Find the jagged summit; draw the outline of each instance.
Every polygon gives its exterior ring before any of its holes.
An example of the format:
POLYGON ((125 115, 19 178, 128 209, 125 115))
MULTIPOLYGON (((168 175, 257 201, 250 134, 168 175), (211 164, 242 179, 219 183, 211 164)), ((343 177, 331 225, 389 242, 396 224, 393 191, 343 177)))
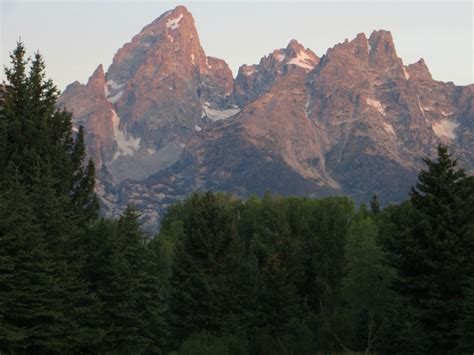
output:
POLYGON ((285 46, 262 57, 258 64, 240 66, 235 80, 225 60, 206 56, 199 40, 193 17, 185 7, 179 6, 156 18, 116 52, 109 69, 99 65, 85 85, 75 82, 69 85, 58 102, 74 113, 74 126, 85 126, 87 150, 99 170, 98 192, 108 213, 117 215, 128 202, 134 203, 144 215, 149 225, 156 225, 161 208, 195 190, 212 189, 233 192, 242 196, 269 190, 282 194, 301 194, 319 196, 342 193, 349 194, 358 201, 365 201, 376 192, 384 203, 403 199, 419 168, 419 157, 431 155, 438 141, 455 146, 461 161, 474 169, 473 149, 474 85, 461 87, 433 80, 424 59, 406 66, 397 55, 392 34, 385 30, 377 30, 368 35, 361 33, 329 49, 321 58, 294 39, 285 46))
POLYGON ((285 64, 289 64, 308 70, 312 70, 316 65, 319 59, 314 52, 300 44, 297 40, 293 39, 289 43, 285 50, 285 64))
MULTIPOLYGON (((113 175, 115 184, 127 178, 141 179, 171 164, 177 159, 188 139, 195 132, 203 128, 214 120, 223 119, 240 111, 232 103, 233 79, 231 70, 222 59, 207 57, 200 43, 192 15, 184 6, 179 6, 162 15, 145 27, 127 43, 122 46, 114 56, 112 63, 105 73, 102 66, 98 67, 85 86, 75 85, 69 86, 62 98, 61 103, 73 112, 79 121, 92 121, 85 116, 83 103, 92 97, 96 98, 94 105, 94 112, 101 112, 100 125, 87 125, 92 140, 100 141, 91 153, 100 166, 105 165, 109 174, 113 175), (133 164, 133 170, 127 167, 133 164)), ((99 122, 98 116, 93 122, 99 122)))
POLYGON ((91 91, 99 93, 99 92, 104 93, 104 87, 106 83, 104 70, 102 64, 100 64, 89 78, 87 84, 86 82, 86 87, 90 88, 91 91))
POLYGON ((426 64, 423 58, 420 58, 417 62, 412 64, 408 65, 407 69, 409 74, 410 75, 414 78, 418 78, 420 80, 431 80, 432 76, 427 65, 426 64))
POLYGON ((281 77, 287 75, 289 70, 298 70, 305 74, 315 68, 319 61, 319 57, 312 51, 308 48, 306 48, 293 38, 285 48, 278 49, 263 57, 258 64, 250 65, 244 65, 240 67, 234 85, 234 96, 237 103, 241 107, 256 99, 269 90, 270 86, 281 77))

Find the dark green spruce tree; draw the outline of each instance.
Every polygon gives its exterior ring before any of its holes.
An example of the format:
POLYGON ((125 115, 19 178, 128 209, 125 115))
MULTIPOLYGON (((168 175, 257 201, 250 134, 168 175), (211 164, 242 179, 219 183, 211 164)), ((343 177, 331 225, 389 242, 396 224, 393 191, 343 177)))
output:
POLYGON ((457 168, 457 161, 451 157, 446 146, 440 145, 438 149, 438 156, 436 162, 425 158, 426 170, 421 170, 416 186, 411 193, 412 216, 411 225, 405 234, 397 252, 400 257, 399 272, 402 281, 399 286, 399 291, 409 302, 419 315, 423 330, 420 336, 425 341, 427 353, 452 353, 457 345, 456 325, 461 315, 469 275, 473 273, 474 239, 471 233, 474 213, 474 185, 463 169, 457 168))
POLYGON ((467 354, 471 353, 474 348, 474 278, 471 277, 471 280, 468 288, 466 291, 466 295, 461 313, 461 317, 459 321, 457 330, 459 337, 459 345, 458 350, 467 354))
POLYGON ((170 295, 169 314, 173 335, 173 345, 177 346, 190 335, 195 332, 205 332, 219 335, 224 322, 232 311, 232 293, 228 281, 232 272, 231 267, 230 252, 237 237, 237 230, 235 218, 232 211, 232 204, 225 195, 208 192, 194 194, 184 203, 185 212, 183 218, 184 237, 176 243, 175 258, 170 283, 170 295))
POLYGON ((157 260, 148 246, 145 242, 145 238, 139 227, 138 214, 132 207, 128 207, 119 220, 115 233, 107 236, 108 240, 99 247, 108 247, 105 253, 99 253, 101 260, 96 271, 100 276, 97 283, 97 293, 103 306, 100 318, 106 332, 98 351, 100 353, 148 354, 160 353, 164 347, 167 334, 167 329, 164 317, 164 302, 156 266, 157 260))
POLYGON ((49 253, 45 234, 38 225, 31 207, 32 202, 24 185, 17 174, 14 166, 10 165, 7 169, 10 178, 2 183, 0 191, 0 343, 0 352, 5 353, 35 353, 42 354, 59 352, 62 348, 60 338, 63 331, 64 319, 62 312, 63 300, 57 298, 58 286, 60 282, 57 272, 56 266, 49 253))
MULTIPOLYGON (((42 312, 54 312, 54 317, 49 318, 45 316, 44 329, 48 329, 47 319, 51 320, 51 331, 42 338, 30 333, 38 330, 42 322, 24 322, 21 314, 7 309, 8 321, 4 327, 18 329, 25 335, 21 337, 4 338, 5 348, 20 349, 28 353, 61 353, 73 351, 86 351, 100 339, 100 333, 91 322, 98 305, 83 276, 84 259, 84 232, 87 225, 97 219, 98 206, 94 192, 94 164, 85 162, 85 155, 83 131, 74 138, 72 131, 72 114, 56 108, 56 103, 59 93, 52 81, 46 79, 45 66, 42 56, 37 52, 32 59, 27 58, 23 43, 19 43, 11 55, 11 67, 5 70, 6 80, 2 87, 0 114, 0 182, 4 196, 3 205, 15 204, 15 198, 11 191, 18 188, 11 182, 14 178, 22 185, 21 190, 30 205, 30 226, 42 237, 30 238, 28 248, 41 252, 44 268, 38 265, 38 273, 42 271, 49 275, 52 285, 37 288, 32 294, 26 295, 30 291, 18 289, 20 283, 6 285, 27 297, 42 295, 47 298, 44 302, 51 305, 52 309, 31 306, 29 317, 41 319, 42 312)), ((9 234, 5 224, 0 227, 0 239, 6 238, 2 251, 19 249, 27 235, 20 232, 9 234)), ((7 253, 0 256, 10 258, 14 269, 21 268, 20 261, 7 253)), ((9 216, 3 223, 20 216, 9 216)))

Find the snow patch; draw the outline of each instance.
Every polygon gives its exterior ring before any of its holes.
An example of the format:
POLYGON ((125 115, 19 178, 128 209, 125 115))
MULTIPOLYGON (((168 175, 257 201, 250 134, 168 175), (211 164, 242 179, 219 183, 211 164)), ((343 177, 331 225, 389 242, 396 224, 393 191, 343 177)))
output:
POLYGON ((192 64, 195 64, 195 55, 193 54, 191 54, 191 58, 192 64))
POLYGON ((301 52, 298 52, 297 57, 291 59, 286 63, 289 64, 293 64, 308 70, 312 70, 314 67, 314 65, 310 57, 304 52, 299 51, 301 52))
POLYGON ((421 104, 421 102, 419 96, 417 96, 418 102, 418 106, 422 114, 426 121, 425 112, 421 104))
POLYGON ((179 27, 179 23, 183 17, 183 13, 176 18, 172 19, 168 19, 166 23, 167 28, 171 28, 173 30, 177 29, 179 27))
POLYGON ((246 76, 250 76, 256 72, 256 70, 254 68, 250 67, 250 69, 245 69, 243 72, 244 75, 246 76))
POLYGON ((370 44, 368 38, 367 41, 368 54, 371 52, 372 48, 370 44))
POLYGON ((279 62, 280 60, 280 62, 284 60, 286 56, 285 54, 277 53, 276 55, 275 53, 275 57, 279 62))
POLYGON ((195 126, 195 130, 197 131, 201 131, 202 129, 200 126, 196 125, 195 126))
POLYGON ((123 94, 123 90, 119 91, 118 93, 111 97, 109 98, 108 96, 107 100, 112 103, 116 103, 121 97, 123 94))
POLYGON ((110 86, 112 89, 116 90, 120 89, 125 86, 125 83, 120 84, 114 81, 114 80, 110 80, 106 82, 106 86, 110 86))
POLYGON ((114 109, 112 111, 112 122, 113 126, 114 138, 117 144, 117 151, 113 159, 114 160, 121 155, 133 155, 140 147, 140 138, 136 138, 128 134, 124 131, 121 131, 119 127, 120 120, 114 109))
POLYGON ((455 139, 456 136, 454 132, 455 130, 459 125, 459 124, 450 120, 444 119, 441 120, 436 122, 432 125, 432 128, 434 132, 438 137, 442 138, 455 139))
POLYGON ((307 101, 305 105, 304 111, 306 116, 308 117, 308 116, 311 112, 312 111, 308 111, 308 110, 310 103, 311 95, 308 95, 308 97, 307 101))
POLYGON ((396 136, 396 134, 392 125, 384 122, 383 125, 386 132, 390 133, 395 136, 396 136))
POLYGON ((149 155, 151 155, 157 152, 156 151, 156 150, 149 148, 147 148, 147 151, 149 155))
POLYGON ((449 112, 441 111, 441 115, 446 116, 444 117, 451 116, 453 115, 453 112, 449 112))
POLYGON ((366 98, 366 103, 370 106, 374 108, 379 112, 385 116, 385 110, 383 106, 380 101, 368 98, 367 100, 366 98))
POLYGON ((217 110, 210 108, 210 104, 207 102, 205 102, 203 107, 202 107, 205 112, 207 117, 213 121, 217 121, 226 119, 240 112, 240 108, 235 108, 235 105, 233 108, 222 110, 217 110))
POLYGON ((403 65, 403 70, 404 76, 406 80, 409 80, 410 77, 407 71, 406 70, 406 69, 403 65))
POLYGON ((114 103, 118 101, 123 94, 123 90, 116 92, 116 91, 121 89, 122 88, 127 84, 125 83, 120 84, 112 80, 108 80, 110 81, 107 81, 104 87, 104 93, 106 97, 109 102, 114 103), (111 97, 109 96, 114 95, 111 97))
POLYGON ((180 145, 181 148, 184 148, 185 146, 184 142, 183 144, 182 142, 180 145))

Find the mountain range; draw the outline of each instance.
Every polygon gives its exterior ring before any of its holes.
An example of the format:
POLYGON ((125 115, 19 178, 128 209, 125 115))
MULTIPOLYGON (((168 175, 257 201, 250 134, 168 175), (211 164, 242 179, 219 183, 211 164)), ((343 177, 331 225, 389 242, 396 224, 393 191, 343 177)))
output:
POLYGON ((192 15, 181 5, 157 18, 117 51, 107 71, 100 64, 85 84, 75 82, 67 86, 58 103, 74 113, 74 130, 81 124, 85 129, 88 154, 95 161, 98 174, 97 190, 105 214, 117 215, 131 202, 141 211, 144 224, 150 230, 156 229, 165 207, 195 191, 209 189, 230 192, 240 196, 270 192, 285 195, 323 196, 345 194, 360 202, 367 201, 376 193, 384 205, 405 199, 423 165, 422 157, 434 157, 438 143, 448 144, 466 170, 474 170, 474 84, 463 86, 434 80, 424 60, 406 66, 397 55, 391 32, 383 30, 373 31, 368 37, 362 33, 331 48, 320 57, 294 39, 285 47, 265 55, 258 64, 241 66, 235 79, 225 60, 207 56, 202 48, 192 15))

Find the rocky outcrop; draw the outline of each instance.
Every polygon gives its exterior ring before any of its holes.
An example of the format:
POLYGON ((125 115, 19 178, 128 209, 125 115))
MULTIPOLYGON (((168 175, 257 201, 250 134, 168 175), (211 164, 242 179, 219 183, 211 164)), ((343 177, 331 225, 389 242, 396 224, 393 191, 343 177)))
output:
POLYGON ((103 66, 99 65, 85 85, 81 84, 76 81, 68 86, 58 100, 59 105, 66 108, 74 114, 73 129, 76 130, 81 124, 85 129, 85 141, 89 155, 95 162, 97 168, 101 169, 104 162, 112 159, 117 149, 117 144, 114 139, 113 122, 113 105, 108 101, 104 92, 105 82, 105 76, 103 66))

